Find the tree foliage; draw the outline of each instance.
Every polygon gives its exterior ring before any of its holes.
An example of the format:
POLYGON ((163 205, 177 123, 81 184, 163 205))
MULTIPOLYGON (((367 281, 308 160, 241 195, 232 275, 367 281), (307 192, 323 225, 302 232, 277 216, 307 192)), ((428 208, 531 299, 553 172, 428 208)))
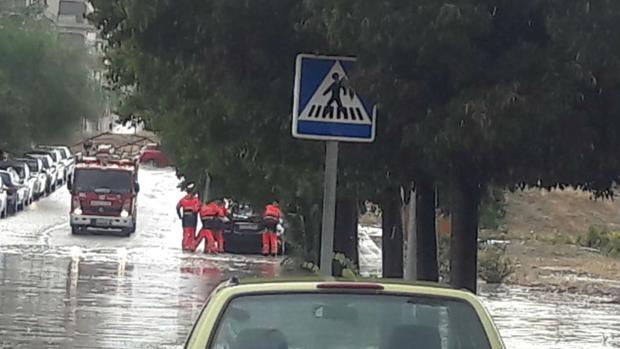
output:
POLYGON ((81 119, 98 116, 102 108, 101 89, 92 81, 90 69, 93 64, 85 48, 66 44, 55 36, 49 26, 31 10, 13 14, 0 13, 0 148, 7 150, 16 150, 28 148, 32 142, 41 142, 57 140, 79 127, 81 119))
MULTIPOLYGON (((416 181, 449 189, 460 204, 452 207, 463 226, 454 226, 457 241, 475 242, 477 218, 463 216, 464 209, 476 215, 480 198, 489 184, 517 189, 526 186, 550 187, 572 185, 604 195, 609 193, 620 172, 620 162, 614 152, 620 144, 620 125, 617 121, 620 79, 618 46, 620 3, 601 0, 458 0, 447 2, 430 0, 392 1, 319 0, 295 2, 280 0, 245 1, 96 0, 93 19, 110 43, 108 57, 112 63, 111 79, 121 88, 132 87, 125 105, 131 113, 143 115, 162 136, 184 175, 198 181, 207 168, 222 192, 257 203, 276 195, 308 214, 320 201, 322 147, 318 143, 297 141, 290 137, 290 112, 294 56, 301 52, 358 56, 359 63, 353 78, 357 89, 378 103, 380 112, 377 142, 371 145, 349 144, 342 147, 339 191, 348 196, 381 201, 383 194, 416 181)), ((469 265, 476 268, 475 257, 469 265)))

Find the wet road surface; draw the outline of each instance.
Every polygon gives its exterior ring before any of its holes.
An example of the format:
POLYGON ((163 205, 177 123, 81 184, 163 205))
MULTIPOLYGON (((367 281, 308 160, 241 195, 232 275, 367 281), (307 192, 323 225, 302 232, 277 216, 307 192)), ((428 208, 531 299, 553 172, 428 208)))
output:
MULTIPOLYGON (((69 194, 64 188, 35 204, 19 215, 0 221, 0 348, 180 348, 188 332, 210 290, 221 280, 232 276, 276 276, 279 272, 278 260, 230 255, 206 256, 200 253, 184 253, 180 251, 181 234, 174 207, 181 194, 176 188, 177 182, 173 171, 141 169, 140 178, 142 190, 139 197, 138 232, 130 238, 102 236, 72 236, 68 224, 69 194)), ((483 288, 482 297, 496 321, 509 349, 597 349, 620 348, 620 307, 586 296, 544 293, 516 287, 483 288)), ((375 245, 376 233, 363 231, 360 240, 360 260, 372 274, 380 270, 380 249, 375 245)))
POLYGON ((254 275, 273 276, 278 273, 279 261, 265 258, 223 255, 210 257, 199 253, 184 253, 180 251, 180 224, 173 209, 181 194, 176 187, 177 181, 172 171, 142 169, 140 176, 141 187, 137 233, 128 238, 108 236, 72 236, 68 222, 70 198, 66 189, 62 188, 51 196, 40 201, 19 215, 0 222, 0 348, 157 348, 178 347, 182 344, 208 293, 219 281, 233 275, 244 276, 254 275))

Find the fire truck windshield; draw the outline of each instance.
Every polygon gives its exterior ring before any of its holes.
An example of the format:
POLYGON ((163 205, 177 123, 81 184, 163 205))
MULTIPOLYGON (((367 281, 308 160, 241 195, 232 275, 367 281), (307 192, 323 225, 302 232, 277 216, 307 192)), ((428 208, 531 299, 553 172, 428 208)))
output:
POLYGON ((111 170, 89 169, 78 169, 75 173, 75 177, 73 186, 73 190, 80 192, 114 193, 118 193, 122 194, 131 192, 133 186, 131 173, 123 170, 111 170))

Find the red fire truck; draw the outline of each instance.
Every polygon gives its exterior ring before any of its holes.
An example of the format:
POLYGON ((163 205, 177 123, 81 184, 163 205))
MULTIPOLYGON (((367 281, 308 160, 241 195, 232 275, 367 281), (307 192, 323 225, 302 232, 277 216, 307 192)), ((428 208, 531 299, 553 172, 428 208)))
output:
POLYGON ((115 159, 110 156, 96 157, 78 159, 73 180, 68 186, 71 193, 71 203, 70 222, 73 234, 78 234, 92 230, 116 232, 129 237, 136 230, 137 208, 137 197, 139 190, 139 185, 137 180, 138 172, 138 162, 126 159, 115 159))

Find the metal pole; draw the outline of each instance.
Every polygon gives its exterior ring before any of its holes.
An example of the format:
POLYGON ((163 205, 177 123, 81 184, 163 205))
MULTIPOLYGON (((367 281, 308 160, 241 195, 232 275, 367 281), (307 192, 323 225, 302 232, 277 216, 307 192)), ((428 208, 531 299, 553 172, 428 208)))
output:
POLYGON ((203 202, 205 202, 205 203, 209 201, 211 178, 207 169, 204 171, 205 175, 205 185, 203 189, 203 202))
POLYGON ((332 270, 334 234, 336 197, 338 157, 338 149, 339 143, 336 141, 326 141, 325 171, 322 222, 322 228, 320 258, 320 271, 322 276, 332 276, 332 270))

